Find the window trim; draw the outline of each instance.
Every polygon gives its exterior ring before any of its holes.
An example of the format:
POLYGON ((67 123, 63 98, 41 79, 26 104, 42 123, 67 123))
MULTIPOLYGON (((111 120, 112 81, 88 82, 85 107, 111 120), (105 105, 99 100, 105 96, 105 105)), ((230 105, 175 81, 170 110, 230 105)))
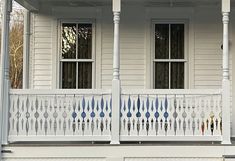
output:
MULTIPOLYGON (((58 81, 57 81, 59 89, 62 89, 62 67, 61 62, 77 62, 75 63, 82 62, 91 62, 92 64, 92 85, 91 89, 97 88, 96 87, 96 82, 95 84, 96 76, 96 38, 96 21, 93 19, 61 19, 59 20, 58 35, 58 50, 57 54, 59 54, 58 57, 57 65, 58 73, 57 75, 58 81), (62 28, 62 24, 64 23, 70 23, 79 24, 83 24, 87 23, 92 24, 92 58, 90 59, 62 59, 61 48, 62 50, 61 36, 62 28)), ((77 81, 76 79, 76 85, 77 83, 78 79, 77 81)), ((78 72, 77 70, 76 68, 76 72, 78 72)), ((79 88, 74 88, 77 89, 79 88)))
MULTIPOLYGON (((187 19, 177 19, 171 20, 173 19, 165 20, 160 20, 154 19, 152 20, 151 21, 151 31, 150 35, 151 39, 151 45, 150 50, 151 54, 150 66, 150 70, 151 88, 155 89, 155 63, 158 62, 184 62, 184 89, 188 88, 189 86, 189 70, 190 72, 189 65, 189 27, 189 23, 187 19), (155 25, 158 24, 184 24, 184 59, 155 59, 155 25)), ((169 70, 170 72, 170 67, 169 70)), ((169 87, 168 89, 170 89, 169 87)), ((169 78, 170 80, 170 77, 169 78)), ((170 84, 170 81, 169 82, 170 84)))

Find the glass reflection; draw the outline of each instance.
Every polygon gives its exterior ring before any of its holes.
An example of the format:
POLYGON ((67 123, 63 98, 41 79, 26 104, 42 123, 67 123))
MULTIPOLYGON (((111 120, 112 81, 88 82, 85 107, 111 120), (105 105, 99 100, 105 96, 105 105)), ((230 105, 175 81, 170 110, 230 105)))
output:
POLYGON ((72 24, 64 23, 62 26, 62 58, 65 59, 75 59, 76 57, 76 24, 72 24))

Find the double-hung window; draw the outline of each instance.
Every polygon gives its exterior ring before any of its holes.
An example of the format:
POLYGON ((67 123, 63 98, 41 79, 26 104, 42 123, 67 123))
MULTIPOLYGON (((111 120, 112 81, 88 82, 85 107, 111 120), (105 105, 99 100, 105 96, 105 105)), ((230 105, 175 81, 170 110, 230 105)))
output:
POLYGON ((77 89, 92 88, 93 72, 94 61, 93 54, 93 27, 93 23, 61 23, 61 45, 60 68, 60 84, 61 88, 70 88, 77 89))
POLYGON ((155 23, 154 26, 154 30, 155 34, 154 39, 154 58, 153 62, 154 68, 154 74, 153 72, 154 78, 154 87, 158 89, 180 89, 184 88, 185 84, 185 65, 186 61, 185 56, 185 24, 183 23, 155 23))

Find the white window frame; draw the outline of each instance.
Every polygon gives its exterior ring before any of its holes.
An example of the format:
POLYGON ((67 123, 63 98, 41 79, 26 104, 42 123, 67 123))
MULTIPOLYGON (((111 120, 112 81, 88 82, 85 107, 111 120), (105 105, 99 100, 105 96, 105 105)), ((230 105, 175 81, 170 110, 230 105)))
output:
MULTIPOLYGON (((58 43, 59 48, 59 52, 58 69, 59 74, 58 75, 59 84, 59 88, 62 88, 62 67, 61 62, 77 62, 75 63, 84 62, 91 62, 92 64, 92 85, 91 89, 94 89, 96 85, 95 83, 96 77, 96 63, 95 59, 96 53, 95 55, 96 50, 96 46, 95 42, 96 38, 96 24, 94 19, 87 19, 71 20, 67 20, 61 19, 59 22, 59 32, 58 30, 59 39, 58 43), (90 59, 62 59, 62 46, 61 39, 62 25, 63 23, 80 24, 91 24, 92 26, 92 58, 90 59)), ((78 74, 78 69, 76 69, 76 77, 78 74)), ((76 78, 76 87, 78 83, 77 77, 76 78)), ((78 89, 77 87, 74 89, 78 89)))
MULTIPOLYGON (((184 62, 184 89, 188 88, 189 84, 189 77, 188 79, 189 73, 188 75, 189 69, 189 60, 188 62, 189 54, 189 32, 189 25, 188 21, 183 19, 184 20, 181 19, 177 20, 152 20, 151 25, 151 64, 151 79, 152 85, 151 83, 152 88, 155 88, 155 63, 158 62, 165 62, 169 63, 169 89, 171 89, 170 85, 171 83, 171 76, 170 78, 171 71, 170 64, 173 62, 184 62), (158 24, 184 24, 184 59, 170 59, 170 56, 169 59, 155 59, 155 25, 158 24)), ((169 49, 169 56, 171 51, 169 49)), ((170 37, 170 32, 169 33, 169 39, 170 37)), ((170 45, 170 40, 169 42, 169 47, 170 45)), ((170 30, 170 28, 168 29, 170 30)))

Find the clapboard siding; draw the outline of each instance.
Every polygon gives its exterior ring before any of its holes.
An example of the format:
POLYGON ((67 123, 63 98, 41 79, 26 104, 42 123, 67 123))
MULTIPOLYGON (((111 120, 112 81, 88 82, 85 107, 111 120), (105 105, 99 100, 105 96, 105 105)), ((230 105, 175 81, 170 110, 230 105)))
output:
POLYGON ((194 82, 195 88, 221 88, 222 72, 222 52, 221 48, 222 36, 222 29, 221 14, 219 10, 207 8, 196 8, 195 13, 194 28, 195 38, 194 42, 195 42, 194 65, 195 69, 194 76, 194 82))
MULTIPOLYGON (((144 40, 145 35, 144 20, 143 14, 139 12, 138 7, 136 8, 132 7, 131 9, 123 9, 120 27, 120 77, 122 81, 122 88, 144 88, 145 82, 145 65, 146 67, 145 60, 144 50, 145 48, 144 44, 145 38, 144 40)), ((105 12, 109 10, 104 10, 105 17, 103 17, 102 32, 102 82, 102 88, 110 88, 112 79, 112 72, 113 36, 112 14, 109 12, 105 12)))
POLYGON ((112 73, 112 61, 113 55, 112 57, 113 47, 113 32, 112 27, 113 29, 112 20, 112 16, 109 15, 110 12, 109 12, 104 9, 103 9, 102 28, 102 45, 101 64, 101 87, 104 88, 109 88, 111 87, 112 73))
MULTIPOLYGON (((189 49, 189 56, 193 58, 193 62, 189 62, 194 69, 192 74, 194 77, 192 81, 193 85, 189 85, 190 87, 199 88, 221 88, 222 70, 222 51, 220 47, 222 43, 222 29, 221 14, 218 8, 198 7, 194 9, 192 22, 189 23, 194 25, 190 29, 193 34, 193 49, 189 49)), ((151 17, 144 17, 149 14, 144 14, 145 8, 140 6, 124 6, 122 9, 120 25, 120 76, 122 83, 122 88, 146 88, 146 82, 148 82, 146 74, 146 66, 147 68, 146 60, 148 53, 146 53, 146 49, 149 44, 146 44, 146 33, 149 32, 146 28, 146 23, 150 24, 151 17)), ((57 32, 58 28, 52 24, 53 17, 34 13, 32 39, 33 43, 31 53, 31 80, 32 88, 52 88, 53 83, 59 83, 52 81, 52 72, 54 68, 57 68, 58 63, 53 65, 52 57, 53 53, 52 48, 54 49, 53 44, 55 37, 52 37, 52 29, 57 32)), ((101 40, 101 56, 99 64, 101 64, 101 72, 99 78, 101 83, 100 88, 111 88, 112 81, 113 47, 113 16, 110 8, 106 6, 101 8, 101 16, 100 21, 97 21, 101 27, 101 38, 96 38, 101 40)), ((168 13, 164 17, 177 17, 176 12, 168 13)), ((69 14, 64 16, 69 19, 69 14)))
POLYGON ((39 14, 35 14, 34 17, 34 28, 33 33, 34 39, 33 62, 32 67, 33 65, 33 78, 32 86, 37 89, 40 88, 46 89, 51 88, 52 82, 52 58, 51 49, 52 45, 51 26, 51 18, 48 16, 41 15, 39 14))

